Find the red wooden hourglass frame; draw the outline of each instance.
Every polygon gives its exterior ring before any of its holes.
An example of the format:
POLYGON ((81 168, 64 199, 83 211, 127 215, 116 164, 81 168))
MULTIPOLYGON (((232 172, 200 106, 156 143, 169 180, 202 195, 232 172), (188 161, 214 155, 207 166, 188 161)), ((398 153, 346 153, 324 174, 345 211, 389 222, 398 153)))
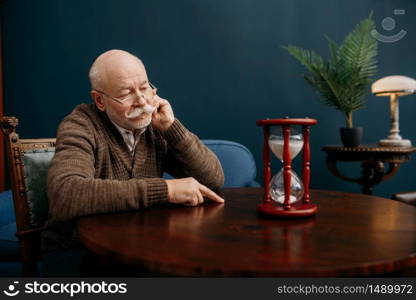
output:
POLYGON ((256 124, 263 127, 264 138, 263 155, 264 191, 264 198, 263 203, 258 205, 257 210, 263 214, 281 217, 301 217, 310 216, 316 214, 317 210, 316 204, 311 203, 309 186, 310 182, 310 145, 309 141, 310 133, 310 126, 316 124, 317 120, 308 118, 302 119, 292 119, 286 118, 284 119, 274 119, 258 120, 256 124), (277 203, 273 203, 270 193, 271 169, 269 140, 270 134, 270 127, 275 125, 282 126, 283 138, 283 161, 284 199, 283 206, 277 203), (290 140, 291 125, 298 125, 302 126, 303 144, 302 150, 303 154, 303 174, 302 178, 304 189, 303 198, 296 203, 290 204, 290 196, 292 173, 290 149, 290 140))

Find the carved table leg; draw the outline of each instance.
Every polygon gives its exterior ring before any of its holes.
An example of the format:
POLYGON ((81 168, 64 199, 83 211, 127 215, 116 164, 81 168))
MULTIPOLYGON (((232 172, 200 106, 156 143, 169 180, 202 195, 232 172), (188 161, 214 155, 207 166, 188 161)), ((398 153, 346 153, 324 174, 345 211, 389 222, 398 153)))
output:
POLYGON ((381 181, 384 181, 389 179, 395 175, 399 170, 400 168, 400 164, 398 163, 389 163, 389 168, 386 174, 385 173, 381 181))
POLYGON ((362 187, 362 194, 372 195, 373 191, 373 186, 394 176, 398 172, 400 165, 399 163, 389 163, 389 168, 385 174, 385 169, 383 161, 369 162, 361 163, 362 171, 362 176, 356 179, 348 177, 344 175, 338 170, 337 165, 337 160, 327 157, 326 163, 328 168, 332 174, 341 179, 346 181, 359 183, 362 187))
POLYGON ((373 184, 372 184, 374 176, 373 168, 373 164, 371 163, 363 163, 361 164, 362 170, 362 176, 358 181, 359 184, 363 186, 362 191, 363 194, 372 195, 373 188, 372 190, 372 188, 373 184))
POLYGON ((373 190, 373 186, 381 182, 390 178, 396 174, 401 164, 395 163, 390 163, 387 173, 385 173, 385 169, 383 161, 377 161, 372 163, 361 163, 362 169, 362 174, 363 176, 359 179, 358 183, 363 186, 362 192, 363 194, 372 195, 373 190))

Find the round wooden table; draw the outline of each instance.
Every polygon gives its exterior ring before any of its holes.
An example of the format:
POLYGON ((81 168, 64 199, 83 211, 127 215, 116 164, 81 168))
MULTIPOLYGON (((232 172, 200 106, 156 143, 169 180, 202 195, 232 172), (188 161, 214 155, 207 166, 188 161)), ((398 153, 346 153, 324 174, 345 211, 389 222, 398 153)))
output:
POLYGON ((108 260, 123 263, 139 269, 144 267, 151 271, 180 276, 210 276, 215 277, 234 276, 285 277, 362 276, 375 275, 401 271, 407 268, 416 266, 416 207, 388 199, 365 195, 327 191, 311 190, 311 200, 319 206, 317 216, 302 219, 288 220, 268 218, 257 214, 256 205, 262 201, 263 190, 259 188, 236 188, 222 190, 226 201, 225 205, 210 203, 197 207, 172 206, 127 213, 92 216, 82 218, 78 224, 79 235, 82 242, 89 250, 108 260))

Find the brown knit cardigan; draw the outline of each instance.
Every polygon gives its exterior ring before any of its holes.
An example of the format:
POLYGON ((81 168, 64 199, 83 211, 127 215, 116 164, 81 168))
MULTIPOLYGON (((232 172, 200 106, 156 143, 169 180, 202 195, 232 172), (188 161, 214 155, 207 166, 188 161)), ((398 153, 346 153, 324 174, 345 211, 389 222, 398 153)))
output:
POLYGON ((167 186, 166 181, 161 178, 164 171, 176 177, 193 177, 201 183, 216 191, 223 185, 224 177, 221 165, 214 153, 201 143, 197 136, 191 133, 177 120, 163 133, 150 125, 142 135, 132 156, 121 135, 109 119, 106 114, 98 110, 94 104, 80 104, 60 124, 57 134, 56 152, 48 172, 49 218, 47 228, 43 234, 43 247, 44 251, 71 247, 77 240, 75 223, 78 217, 91 214, 137 210, 168 201, 167 186))

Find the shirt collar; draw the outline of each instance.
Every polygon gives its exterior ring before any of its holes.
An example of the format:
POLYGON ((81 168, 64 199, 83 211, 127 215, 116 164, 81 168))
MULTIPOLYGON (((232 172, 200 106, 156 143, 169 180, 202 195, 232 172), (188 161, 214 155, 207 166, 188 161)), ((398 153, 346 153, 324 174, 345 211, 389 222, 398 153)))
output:
POLYGON ((140 129, 138 129, 134 132, 131 131, 121 127, 112 120, 109 118, 110 120, 116 128, 120 133, 125 143, 131 152, 132 151, 133 151, 139 139, 137 138, 145 131, 147 127, 140 129))

